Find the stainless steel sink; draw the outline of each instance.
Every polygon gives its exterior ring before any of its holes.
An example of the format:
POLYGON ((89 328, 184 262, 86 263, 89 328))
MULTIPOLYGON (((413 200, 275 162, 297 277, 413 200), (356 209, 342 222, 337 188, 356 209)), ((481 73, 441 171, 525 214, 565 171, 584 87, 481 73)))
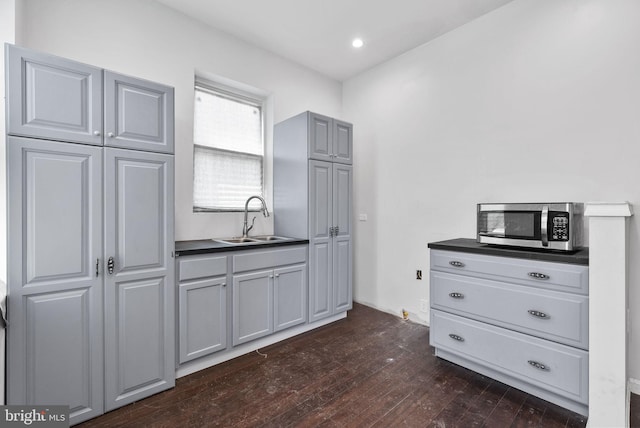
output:
POLYGON ((246 238, 242 237, 240 238, 229 238, 217 239, 213 239, 213 241, 228 244, 238 245, 239 244, 245 244, 257 242, 259 242, 252 238, 246 238))
POLYGON ((261 243, 283 241, 291 239, 291 238, 284 237, 272 235, 264 235, 260 236, 245 237, 223 238, 216 238, 212 241, 225 244, 234 245, 257 244, 261 243))
POLYGON ((272 235, 264 235, 260 236, 255 236, 249 239, 253 239, 259 241, 277 241, 288 240, 292 238, 290 238, 272 235))

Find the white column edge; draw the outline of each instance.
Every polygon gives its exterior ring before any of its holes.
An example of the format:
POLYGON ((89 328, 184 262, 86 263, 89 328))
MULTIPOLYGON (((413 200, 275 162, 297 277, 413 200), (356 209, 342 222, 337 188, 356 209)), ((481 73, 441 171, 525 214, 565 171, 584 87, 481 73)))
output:
POLYGON ((585 204, 585 209, 584 216, 589 217, 629 217, 633 215, 632 205, 628 202, 590 202, 585 204))

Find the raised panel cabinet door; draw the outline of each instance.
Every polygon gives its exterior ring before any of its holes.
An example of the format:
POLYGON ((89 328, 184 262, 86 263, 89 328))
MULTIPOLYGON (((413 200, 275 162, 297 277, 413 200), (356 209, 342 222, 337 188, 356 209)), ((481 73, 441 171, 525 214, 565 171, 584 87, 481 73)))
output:
POLYGON ((183 363, 227 348, 227 336, 226 309, 227 305, 226 290, 226 276, 211 278, 183 283, 179 284, 179 363, 183 363))
POLYGON ((76 423, 103 414, 103 332, 102 294, 103 272, 98 269, 102 259, 102 149, 96 147, 14 137, 7 137, 8 185, 8 288, 7 404, 15 405, 69 405, 70 421, 76 423))
POLYGON ((328 162, 311 160, 309 164, 309 268, 309 322, 316 321, 332 314, 333 287, 332 282, 332 240, 333 220, 333 171, 332 164, 328 162))
POLYGON ((274 331, 278 331, 300 324, 307 322, 307 268, 306 264, 302 264, 276 269, 274 271, 274 331))
POLYGON ((105 71, 105 129, 104 146, 116 147, 163 153, 174 153, 174 89, 168 86, 119 74, 109 71, 105 71))
POLYGON ((5 53, 7 77, 7 134, 95 145, 102 145, 102 69, 66 59, 6 44, 5 53))
POLYGON ((233 291, 232 306, 233 346, 244 343, 273 333, 273 270, 268 270, 233 276, 233 291))
POLYGON ((334 163, 333 168, 333 217, 336 230, 333 240, 333 281, 334 313, 341 312, 352 308, 352 235, 351 230, 352 208, 352 166, 334 163))
POLYGON ((349 123, 334 119, 333 124, 333 131, 334 135, 333 140, 333 161, 336 162, 348 164, 352 164, 353 158, 353 126, 349 123))
POLYGON ((309 134, 309 158, 317 160, 331 161, 333 157, 333 119, 314 113, 309 113, 309 126, 308 130, 309 134))
POLYGON ((174 285, 174 262, 172 256, 174 241, 174 163, 173 156, 110 148, 105 148, 105 211, 104 215, 105 245, 105 408, 110 410, 175 386, 174 285))

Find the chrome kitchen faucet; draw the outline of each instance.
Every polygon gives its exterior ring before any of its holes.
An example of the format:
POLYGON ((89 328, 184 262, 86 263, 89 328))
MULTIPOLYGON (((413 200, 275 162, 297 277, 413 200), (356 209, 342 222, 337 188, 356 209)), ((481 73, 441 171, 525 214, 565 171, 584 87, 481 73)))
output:
POLYGON ((248 206, 250 201, 255 198, 260 200, 262 205, 261 211, 263 212, 264 217, 269 217, 269 212, 267 208, 265 200, 261 196, 256 195, 250 196, 247 200, 245 204, 244 215, 244 223, 242 235, 243 239, 248 237, 248 233, 254 226, 255 221, 256 217, 253 217, 251 226, 248 226, 248 206))

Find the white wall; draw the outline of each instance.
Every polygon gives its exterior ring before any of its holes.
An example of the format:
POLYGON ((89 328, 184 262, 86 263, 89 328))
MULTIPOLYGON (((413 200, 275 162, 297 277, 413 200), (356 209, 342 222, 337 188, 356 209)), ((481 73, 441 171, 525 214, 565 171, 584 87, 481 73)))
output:
MULTIPOLYGON (((368 222, 355 222, 355 299, 398 315, 404 306, 415 319, 426 321, 426 314, 419 312, 419 299, 428 299, 428 274, 423 281, 415 280, 415 269, 429 270, 427 242, 459 237, 475 238, 475 206, 477 202, 528 201, 628 201, 640 204, 640 48, 640 3, 636 0, 519 0, 344 83, 343 94, 343 118, 354 123, 355 214, 368 213, 368 222)), ((640 218, 636 215, 630 221, 630 306, 631 310, 630 377, 640 378, 640 218)))
MULTIPOLYGON (((242 214, 192 213, 193 111, 193 82, 195 70, 237 81, 270 94, 273 107, 273 120, 277 122, 308 109, 332 116, 341 116, 341 84, 272 54, 226 35, 150 0, 24 0, 24 46, 170 85, 175 88, 176 126, 176 240, 182 240, 239 235, 242 230, 242 214)), ((273 217, 267 219, 257 216, 255 232, 271 233, 273 229, 273 217)))

